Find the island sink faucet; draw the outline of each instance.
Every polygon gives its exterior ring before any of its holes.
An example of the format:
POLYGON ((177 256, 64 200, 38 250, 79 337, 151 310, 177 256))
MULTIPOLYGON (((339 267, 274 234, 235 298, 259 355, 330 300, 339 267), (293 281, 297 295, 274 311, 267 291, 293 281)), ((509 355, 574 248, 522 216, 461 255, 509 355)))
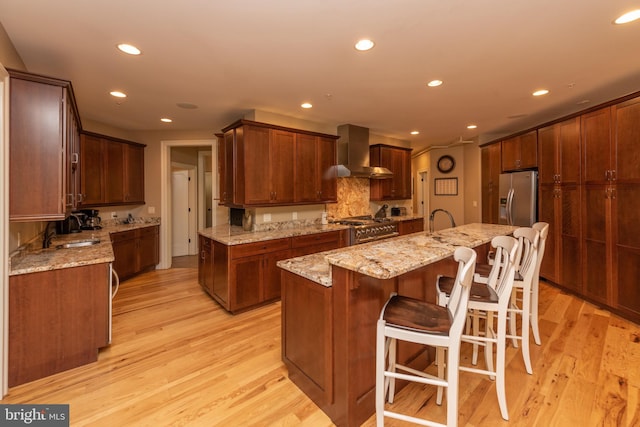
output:
POLYGON ((431 213, 429 217, 429 230, 430 232, 434 232, 434 222, 435 214, 438 212, 443 212, 447 214, 448 215, 451 222, 451 227, 456 227, 456 225, 452 214, 448 211, 447 210, 438 208, 439 209, 434 209, 431 213))

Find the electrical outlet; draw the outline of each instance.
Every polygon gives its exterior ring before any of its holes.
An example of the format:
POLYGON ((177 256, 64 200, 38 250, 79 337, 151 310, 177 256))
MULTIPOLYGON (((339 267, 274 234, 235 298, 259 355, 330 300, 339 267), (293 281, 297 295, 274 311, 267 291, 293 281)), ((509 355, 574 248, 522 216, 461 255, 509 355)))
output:
POLYGON ((148 209, 148 213, 151 214, 155 214, 155 207, 151 206, 149 206, 148 209))
POLYGON ((263 214, 263 222, 271 222, 271 215, 270 213, 267 213, 263 214))
POLYGON ((478 205, 477 201, 474 200, 472 203, 472 204, 474 208, 477 207, 478 207, 478 205))
POLYGON ((298 218, 298 214, 297 212, 293 212, 292 215, 292 220, 297 220, 298 218))

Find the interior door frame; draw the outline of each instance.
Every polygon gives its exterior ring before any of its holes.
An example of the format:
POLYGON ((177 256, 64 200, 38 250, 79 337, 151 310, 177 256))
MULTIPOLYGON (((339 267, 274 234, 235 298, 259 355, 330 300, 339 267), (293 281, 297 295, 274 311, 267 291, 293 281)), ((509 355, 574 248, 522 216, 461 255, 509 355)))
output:
POLYGON ((417 189, 415 189, 416 201, 416 206, 419 214, 421 214, 423 218, 423 226, 425 231, 429 229, 428 219, 430 212, 430 200, 429 173, 428 169, 424 169, 417 171, 416 176, 417 189))
MULTIPOLYGON (((212 154, 218 140, 212 139, 206 140, 167 140, 161 141, 161 148, 160 152, 161 160, 160 165, 161 183, 161 193, 160 214, 161 218, 160 227, 160 261, 157 267, 159 269, 167 269, 171 267, 171 192, 171 147, 207 147, 211 148, 212 154)), ((212 162, 216 159, 212 155, 212 162)))
POLYGON ((8 343, 9 279, 8 275, 9 239, 9 116, 9 75, 5 68, 0 63, 0 237, 1 242, 0 249, 0 291, 2 298, 0 305, 0 400, 8 393, 8 343))

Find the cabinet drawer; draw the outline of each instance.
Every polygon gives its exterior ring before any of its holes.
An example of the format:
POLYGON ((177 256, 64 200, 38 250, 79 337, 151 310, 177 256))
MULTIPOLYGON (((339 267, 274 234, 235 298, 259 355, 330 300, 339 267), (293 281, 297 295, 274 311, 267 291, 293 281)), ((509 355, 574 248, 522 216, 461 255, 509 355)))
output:
POLYGON ((149 235, 154 235, 158 233, 158 227, 160 226, 147 226, 149 227, 145 227, 135 230, 138 232, 138 236, 141 237, 145 237, 149 235))
POLYGON ((290 239, 288 238, 270 240, 246 244, 229 246, 232 259, 262 254, 276 251, 289 249, 290 245, 290 239))
POLYGON ((124 231, 110 234, 111 241, 112 243, 116 243, 127 240, 133 239, 136 237, 136 233, 135 229, 130 231, 124 231))
POLYGON ((340 231, 329 232, 319 233, 301 236, 297 236, 292 238, 292 248, 300 248, 310 246, 321 245, 327 243, 335 243, 337 246, 340 242, 340 231))

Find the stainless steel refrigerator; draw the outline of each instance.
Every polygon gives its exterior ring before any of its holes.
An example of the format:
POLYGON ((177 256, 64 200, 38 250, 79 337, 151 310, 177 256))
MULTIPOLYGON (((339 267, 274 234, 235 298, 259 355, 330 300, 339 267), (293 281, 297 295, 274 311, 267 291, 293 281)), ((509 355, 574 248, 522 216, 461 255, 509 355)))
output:
POLYGON ((499 224, 503 224, 528 227, 534 224, 537 220, 537 171, 522 171, 524 172, 506 173, 500 175, 499 184, 499 224))

